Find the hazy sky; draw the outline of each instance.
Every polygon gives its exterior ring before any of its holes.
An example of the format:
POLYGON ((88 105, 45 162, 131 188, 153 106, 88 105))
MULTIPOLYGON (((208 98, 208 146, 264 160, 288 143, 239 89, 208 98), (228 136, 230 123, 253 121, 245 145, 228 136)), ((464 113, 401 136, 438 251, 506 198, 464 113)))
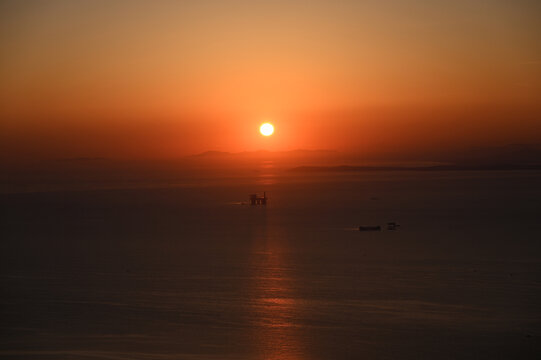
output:
POLYGON ((1 148, 3 157, 62 157, 85 156, 131 157, 172 157, 208 150, 237 151, 263 149, 326 148, 353 151, 430 151, 437 148, 541 141, 541 2, 520 0, 462 1, 411 0, 345 1, 209 1, 1 1, 0 6, 0 84, 1 148), (277 133, 268 139, 257 134, 258 125, 265 120, 275 123, 277 133))

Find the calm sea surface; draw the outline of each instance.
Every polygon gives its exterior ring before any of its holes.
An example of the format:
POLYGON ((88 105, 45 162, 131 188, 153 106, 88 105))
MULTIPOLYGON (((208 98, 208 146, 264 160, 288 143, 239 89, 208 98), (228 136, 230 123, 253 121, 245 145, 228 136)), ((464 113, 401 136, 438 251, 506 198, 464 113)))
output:
POLYGON ((541 172, 371 172, 352 174, 275 175, 271 170, 240 178, 212 178, 149 186, 118 186, 114 188, 1 194, 2 209, 0 253, 1 317, 0 359, 259 359, 263 360, 360 359, 487 359, 536 358, 541 352, 541 172), (398 231, 356 232, 358 225, 384 225, 391 220, 402 224, 398 231), (267 207, 242 206, 248 194, 266 191, 270 200, 267 207))

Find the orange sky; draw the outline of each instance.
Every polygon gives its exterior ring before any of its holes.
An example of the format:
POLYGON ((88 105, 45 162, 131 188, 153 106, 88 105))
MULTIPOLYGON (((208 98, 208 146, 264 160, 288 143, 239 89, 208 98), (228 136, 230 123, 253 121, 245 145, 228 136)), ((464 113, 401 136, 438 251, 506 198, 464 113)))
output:
POLYGON ((426 0, 404 1, 195 1, 5 1, 0 4, 1 78, 0 86, 1 148, 3 157, 62 157, 92 156, 146 158, 179 156, 209 150, 236 151, 263 149, 275 150, 324 148, 359 152, 414 151, 487 144, 496 145, 520 142, 541 142, 541 4, 537 1, 442 1, 426 0), (268 120, 276 126, 276 134, 266 139, 258 134, 258 126, 268 120))

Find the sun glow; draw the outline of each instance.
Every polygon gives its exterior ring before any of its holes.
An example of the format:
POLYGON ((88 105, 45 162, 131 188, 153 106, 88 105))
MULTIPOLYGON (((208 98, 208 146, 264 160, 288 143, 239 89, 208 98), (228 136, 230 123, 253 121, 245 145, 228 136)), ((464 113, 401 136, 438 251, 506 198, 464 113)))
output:
POLYGON ((265 123, 260 126, 260 133, 265 136, 269 136, 273 134, 274 130, 274 128, 272 124, 268 123, 265 123))

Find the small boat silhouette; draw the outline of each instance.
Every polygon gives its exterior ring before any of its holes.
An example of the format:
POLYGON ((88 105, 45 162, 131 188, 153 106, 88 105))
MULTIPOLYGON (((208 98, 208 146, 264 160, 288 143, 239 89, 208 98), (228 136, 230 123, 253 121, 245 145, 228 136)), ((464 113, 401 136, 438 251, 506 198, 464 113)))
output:
POLYGON ((381 231, 381 226, 377 225, 379 226, 359 226, 359 231, 381 231))
POLYGON ((388 222, 387 225, 387 230, 397 230, 398 226, 399 227, 401 226, 395 222, 388 222))

